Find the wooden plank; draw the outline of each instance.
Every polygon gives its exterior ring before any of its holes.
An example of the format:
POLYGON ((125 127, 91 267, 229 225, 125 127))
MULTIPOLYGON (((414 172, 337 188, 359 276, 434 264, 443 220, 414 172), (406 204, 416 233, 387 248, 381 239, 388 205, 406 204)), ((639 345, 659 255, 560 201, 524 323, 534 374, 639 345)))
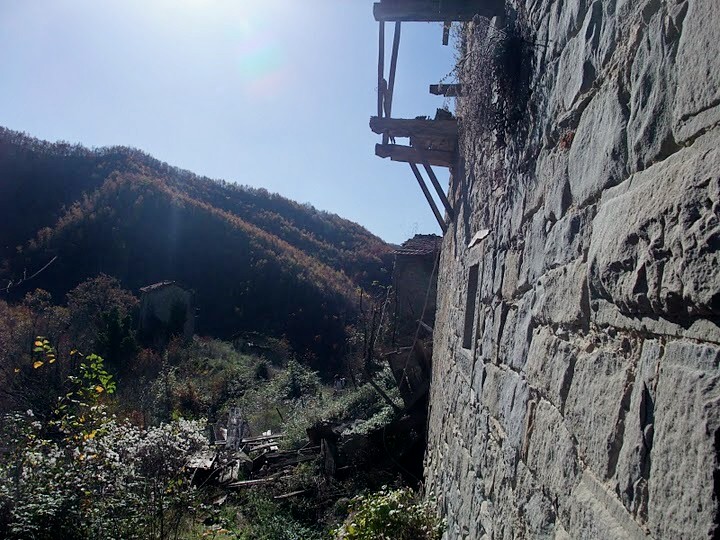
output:
POLYGON ((385 38, 385 25, 384 21, 379 21, 379 46, 378 69, 378 80, 377 84, 378 88, 378 117, 383 117, 383 111, 385 92, 384 78, 385 38))
POLYGON ((276 496, 273 497, 274 500, 283 500, 308 493, 312 490, 306 489, 302 490, 299 490, 284 494, 276 496))
POLYGON ((373 9, 374 16, 377 21, 430 22, 463 21, 471 21, 475 15, 487 18, 491 18, 504 14, 505 9, 504 0, 383 0, 374 4, 373 9))
POLYGON ((231 483, 226 486, 229 488, 240 488, 256 486, 274 482, 280 479, 276 477, 268 477, 270 478, 265 478, 235 482, 231 483))
POLYGON ((430 93, 434 95, 439 95, 449 97, 458 97, 462 95, 462 84, 434 84, 429 87, 430 93))
MULTIPOLYGON (((399 145, 387 144, 388 145, 377 144, 375 148, 376 155, 383 158, 389 158, 393 161, 412 163, 417 163, 419 159, 416 149, 412 147, 399 145)), ((426 150, 425 154, 427 162, 434 166, 449 167, 453 167, 455 162, 455 155, 451 152, 436 150, 426 150)))
POLYGON ((418 137, 434 139, 439 138, 456 139, 458 135, 458 129, 457 120, 398 119, 373 117, 370 120, 370 127, 373 132, 380 134, 386 133, 394 137, 418 137))
POLYGON ((277 446, 278 442, 269 442, 271 443, 267 443, 256 446, 253 447, 248 449, 247 452, 255 452, 273 448, 277 446))
POLYGON ((426 185, 422 176, 415 163, 409 163, 410 166, 437 220, 444 235, 447 231, 447 225, 443 217, 440 213, 426 185))
POLYGON ((243 438, 241 442, 244 444, 256 442, 273 440, 285 437, 284 436, 284 433, 278 433, 276 434, 259 436, 248 438, 243 438))

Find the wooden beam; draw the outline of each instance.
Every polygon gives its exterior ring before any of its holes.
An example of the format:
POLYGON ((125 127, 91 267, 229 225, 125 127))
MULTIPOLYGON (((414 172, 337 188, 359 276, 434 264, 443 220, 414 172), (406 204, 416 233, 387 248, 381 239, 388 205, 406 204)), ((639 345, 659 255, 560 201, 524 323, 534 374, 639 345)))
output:
POLYGON ((454 219, 454 212, 434 172, 429 164, 423 159, 423 165, 437 193, 451 220, 454 219))
MULTIPOLYGON (((412 163, 417 163, 419 159, 416 149, 412 147, 399 145, 387 144, 388 145, 377 144, 375 148, 376 155, 383 158, 389 158, 393 161, 412 163)), ((434 150, 426 150, 425 155, 427 162, 431 165, 445 167, 453 167, 455 162, 455 156, 453 152, 434 150)))
MULTIPOLYGON (((392 105, 397 66, 399 47, 401 32, 401 22, 396 22, 395 24, 391 57, 389 80, 384 100, 385 117, 391 118, 392 114, 392 105)), ((383 144, 387 144, 389 141, 389 134, 384 132, 382 140, 383 144)))
POLYGON ((443 46, 447 46, 449 43, 450 34, 452 23, 452 21, 445 21, 443 27, 443 33, 442 42, 443 46))
POLYGON ((505 13, 505 0, 383 0, 374 4, 373 11, 376 21, 438 22, 457 21, 471 21, 475 15, 487 18, 492 18, 505 13))
POLYGON ((388 87, 387 98, 385 102, 385 115, 387 118, 391 118, 393 96, 396 74, 398 54, 401 34, 401 22, 397 21, 395 25, 393 41, 393 46, 391 56, 390 70, 388 82, 388 87))
POLYGON ((430 206, 444 235, 447 231, 447 225, 443 217, 440 213, 436 204, 429 191, 419 170, 418 169, 416 164, 411 162, 409 164, 430 206))
POLYGON ((462 84, 434 84, 429 87, 430 93, 434 95, 440 95, 448 97, 458 97, 462 95, 462 84))
POLYGON ((370 120, 370 128, 375 133, 381 134, 385 133, 395 137, 415 137, 431 139, 456 139, 458 135, 458 129, 457 120, 437 120, 415 119, 399 119, 372 117, 370 120))
POLYGON ((378 80, 377 84, 378 88, 378 117, 383 117, 383 109, 385 89, 384 80, 385 36, 385 25, 384 21, 379 21, 379 51, 378 62, 378 80))

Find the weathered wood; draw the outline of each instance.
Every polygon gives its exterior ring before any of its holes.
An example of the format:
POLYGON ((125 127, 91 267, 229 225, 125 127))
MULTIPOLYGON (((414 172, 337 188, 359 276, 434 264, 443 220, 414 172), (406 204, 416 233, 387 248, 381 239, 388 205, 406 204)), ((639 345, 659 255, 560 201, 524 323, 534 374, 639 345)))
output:
POLYGON ((432 139, 437 138, 457 139, 458 133, 458 129, 457 120, 400 119, 372 117, 370 120, 370 127, 373 132, 380 134, 386 133, 394 137, 419 137, 432 139))
MULTIPOLYGON (((412 147, 399 145, 387 144, 388 145, 377 144, 375 148, 376 155, 383 158, 389 158, 393 161, 411 163, 417 163, 419 159, 416 149, 412 147)), ((446 151, 434 150, 426 150, 425 153, 427 162, 431 165, 445 167, 453 167, 455 158, 454 153, 446 151)))
MULTIPOLYGON (((395 25, 393 40, 393 46, 391 54, 389 80, 387 86, 384 90, 384 116, 388 118, 392 117, 392 105, 397 67, 397 63, 401 31, 401 22, 396 22, 395 25)), ((382 140, 382 144, 387 144, 391 136, 387 133, 383 133, 382 140)))
POLYGON ((247 450, 247 452, 255 452, 270 449, 277 446, 278 442, 269 442, 271 443, 267 443, 252 447, 247 450))
POLYGON ((410 137, 410 146, 427 150, 433 150, 449 152, 454 152, 457 148, 457 138, 450 139, 442 138, 412 137, 410 137))
POLYGON ((239 488, 250 487, 258 485, 261 485, 278 481, 281 478, 275 477, 267 477, 269 478, 264 478, 234 482, 227 485, 228 488, 239 488))
POLYGON ((377 106, 378 110, 378 117, 383 117, 383 110, 385 94, 384 75, 385 44, 385 25, 384 21, 379 21, 379 34, 378 81, 377 83, 378 87, 378 102, 377 106))
POLYGON ((439 95, 449 97, 458 97, 462 95, 462 84, 432 84, 429 88, 430 93, 434 95, 439 95))
POLYGON ((445 47, 449 44, 449 40, 452 23, 451 21, 446 21, 443 26, 443 34, 442 43, 445 47))
POLYGON ((444 235, 447 231, 447 225, 428 189, 420 172, 416 164, 411 162, 410 166, 437 220, 444 235))
POLYGON ((309 493, 310 491, 309 489, 305 489, 303 490, 299 490, 284 494, 276 496, 273 497, 274 500, 282 500, 309 493))
POLYGON ((432 327, 423 321, 421 320, 419 320, 417 321, 420 326, 427 331, 432 334, 434 331, 433 327, 432 327))
POLYGON ((453 21, 471 21, 475 15, 487 18, 491 18, 504 14, 504 0, 384 0, 374 4, 373 11, 376 21, 440 22, 453 21))
POLYGON ((256 442, 273 440, 285 437, 284 436, 284 433, 280 433, 276 434, 259 436, 248 438, 243 438, 241 442, 244 444, 256 442))
POLYGON ((397 21, 395 25, 393 41, 393 46, 391 55, 390 70, 388 81, 388 88, 385 103, 385 116, 390 119, 392 115, 392 105, 397 66, 398 57, 401 32, 401 22, 397 21))
POLYGON ((422 164, 432 183, 451 220, 454 219, 454 212, 445 193, 440 184, 437 177, 432 169, 425 156, 425 151, 419 147, 415 147, 421 159, 422 164))

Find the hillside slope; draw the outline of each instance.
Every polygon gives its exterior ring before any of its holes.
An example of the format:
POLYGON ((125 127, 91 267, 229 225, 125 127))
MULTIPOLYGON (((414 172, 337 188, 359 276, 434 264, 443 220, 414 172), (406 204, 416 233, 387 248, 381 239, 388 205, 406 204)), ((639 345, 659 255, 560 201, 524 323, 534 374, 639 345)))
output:
POLYGON ((6 225, 0 230, 1 284, 36 270, 57 255, 56 261, 31 284, 49 290, 57 301, 82 280, 102 272, 118 277, 125 286, 135 289, 158 280, 173 279, 196 291, 199 332, 227 336, 241 330, 257 330, 287 337, 296 348, 332 356, 339 354, 346 324, 353 319, 359 288, 385 278, 390 246, 357 224, 262 190, 245 188, 200 177, 162 163, 138 151, 125 148, 89 150, 82 147, 47 143, 5 129, 0 132, 0 209, 6 225))

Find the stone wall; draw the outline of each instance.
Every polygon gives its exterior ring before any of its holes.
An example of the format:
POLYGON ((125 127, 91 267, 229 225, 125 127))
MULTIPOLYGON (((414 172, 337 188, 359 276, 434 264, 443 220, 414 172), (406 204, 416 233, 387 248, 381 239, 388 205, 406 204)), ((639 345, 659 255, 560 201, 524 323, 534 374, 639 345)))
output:
POLYGON ((513 0, 500 31, 477 20, 468 27, 463 77, 465 95, 457 105, 461 124, 460 156, 449 190, 458 217, 444 239, 440 266, 426 472, 428 490, 433 491, 448 522, 447 538, 720 538, 720 224, 720 3, 716 0, 513 0), (467 301, 471 266, 477 265, 479 278, 476 302, 467 301), (470 241, 482 230, 484 239, 469 248, 470 241))

